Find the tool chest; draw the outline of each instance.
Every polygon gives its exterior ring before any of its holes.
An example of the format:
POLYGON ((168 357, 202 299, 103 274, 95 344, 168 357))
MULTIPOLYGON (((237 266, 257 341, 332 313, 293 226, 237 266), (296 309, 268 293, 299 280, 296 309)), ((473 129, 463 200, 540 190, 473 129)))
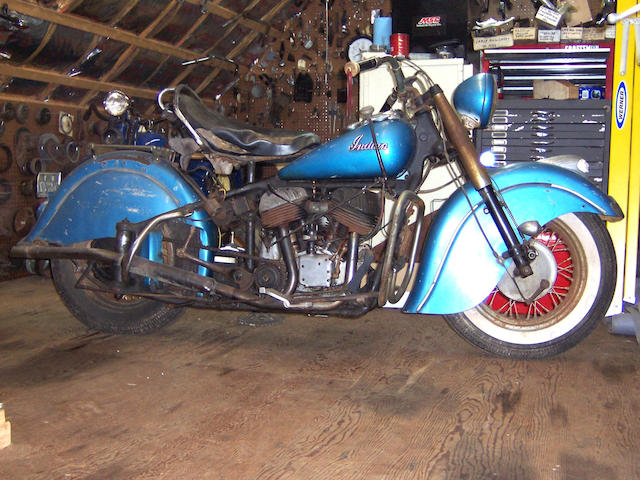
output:
POLYGON ((491 151, 494 155, 497 167, 525 161, 536 161, 553 156, 574 154, 583 157, 590 165, 588 177, 606 193, 608 180, 609 142, 611 117, 609 100, 499 100, 494 114, 487 128, 476 131, 476 145, 479 152, 491 151))

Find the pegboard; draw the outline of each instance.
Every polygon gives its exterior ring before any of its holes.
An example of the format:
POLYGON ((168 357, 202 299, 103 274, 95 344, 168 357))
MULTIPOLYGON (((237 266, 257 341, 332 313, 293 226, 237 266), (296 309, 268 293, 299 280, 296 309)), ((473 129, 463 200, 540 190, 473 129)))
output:
POLYGON ((348 124, 347 117, 353 121, 357 118, 358 92, 357 78, 353 88, 353 112, 346 112, 346 103, 338 102, 338 92, 347 88, 347 79, 343 72, 346 61, 346 51, 351 40, 361 35, 372 35, 370 19, 372 8, 381 10, 382 15, 390 15, 390 0, 382 0, 374 2, 330 2, 329 19, 329 30, 333 32, 328 55, 331 70, 325 83, 326 62, 325 6, 324 0, 312 0, 305 9, 288 21, 281 38, 275 40, 260 58, 255 61, 249 73, 240 77, 235 89, 231 89, 218 100, 219 110, 228 116, 258 126, 273 127, 314 132, 325 141, 338 136, 348 124), (297 76, 304 72, 309 73, 314 85, 311 102, 294 101, 294 83, 297 76), (269 115, 274 104, 286 103, 279 118, 273 119, 269 115), (299 59, 305 60, 306 69, 297 68, 299 59), (307 49, 305 42, 310 41, 313 45, 307 49), (260 93, 261 97, 257 98, 252 93, 260 93))
POLYGON ((10 259, 9 254, 10 248, 28 233, 35 220, 35 214, 42 199, 36 198, 36 176, 39 171, 64 172, 69 170, 83 157, 84 151, 69 148, 67 157, 66 146, 72 142, 75 146, 86 134, 80 109, 48 104, 44 102, 24 101, 3 101, 0 96, 0 114, 2 135, 0 135, 0 182, 2 188, 0 195, 0 281, 18 277, 25 274, 24 263, 21 259, 10 259), (58 142, 55 158, 44 153, 44 143, 41 141, 49 139, 49 148, 58 142), (60 131, 60 123, 71 130, 65 134, 60 131), (5 163, 7 151, 10 155, 10 164, 5 163))

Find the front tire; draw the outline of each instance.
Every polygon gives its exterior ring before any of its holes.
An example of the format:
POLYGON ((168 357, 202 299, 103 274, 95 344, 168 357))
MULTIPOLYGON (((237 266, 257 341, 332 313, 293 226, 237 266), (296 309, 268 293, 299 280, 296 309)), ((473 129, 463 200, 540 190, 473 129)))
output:
POLYGON ((603 221, 595 214, 574 213, 561 216, 548 223, 536 240, 550 250, 557 266, 557 276, 555 282, 545 294, 530 304, 510 298, 496 287, 481 304, 465 312, 445 317, 450 326, 467 341, 493 354, 513 358, 542 358, 557 354, 571 348, 591 333, 605 314, 612 300, 616 281, 616 260, 612 242, 603 221))

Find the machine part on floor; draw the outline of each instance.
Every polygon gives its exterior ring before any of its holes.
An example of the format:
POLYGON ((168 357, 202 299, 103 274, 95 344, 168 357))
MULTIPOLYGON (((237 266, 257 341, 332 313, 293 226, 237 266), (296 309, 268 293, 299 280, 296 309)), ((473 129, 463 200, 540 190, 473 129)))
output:
POLYGON ((11 166, 13 162, 13 158, 11 150, 6 144, 0 144, 0 173, 7 171, 11 166))
POLYGON ((51 112, 48 108, 44 107, 37 111, 35 115, 36 123, 39 125, 43 126, 48 124, 51 120, 51 112))
POLYGON ((33 209, 29 207, 24 207, 16 211, 13 218, 13 229, 16 234, 21 237, 25 236, 31 229, 35 223, 36 219, 33 209))
POLYGON ((239 315, 237 321, 238 325, 252 327, 257 327, 277 325, 284 321, 284 316, 275 314, 263 312, 250 312, 239 315))
POLYGON ((638 343, 640 344, 640 312, 638 309, 637 305, 632 305, 626 304, 624 308, 624 312, 621 314, 606 318, 606 320, 610 334, 635 336, 638 343))
POLYGON ((24 124, 28 121, 30 110, 27 104, 23 103, 18 103, 16 106, 15 117, 19 124, 24 124))
POLYGON ((12 190, 11 185, 8 180, 4 178, 0 178, 0 205, 8 201, 11 197, 12 190))

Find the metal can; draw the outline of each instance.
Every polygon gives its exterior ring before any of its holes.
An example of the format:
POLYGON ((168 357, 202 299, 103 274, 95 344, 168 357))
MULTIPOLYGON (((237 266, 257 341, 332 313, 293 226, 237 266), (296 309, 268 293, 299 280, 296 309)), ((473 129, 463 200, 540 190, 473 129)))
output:
POLYGON ((390 51, 392 55, 401 55, 405 57, 409 57, 409 35, 405 33, 398 33, 390 35, 390 51))

